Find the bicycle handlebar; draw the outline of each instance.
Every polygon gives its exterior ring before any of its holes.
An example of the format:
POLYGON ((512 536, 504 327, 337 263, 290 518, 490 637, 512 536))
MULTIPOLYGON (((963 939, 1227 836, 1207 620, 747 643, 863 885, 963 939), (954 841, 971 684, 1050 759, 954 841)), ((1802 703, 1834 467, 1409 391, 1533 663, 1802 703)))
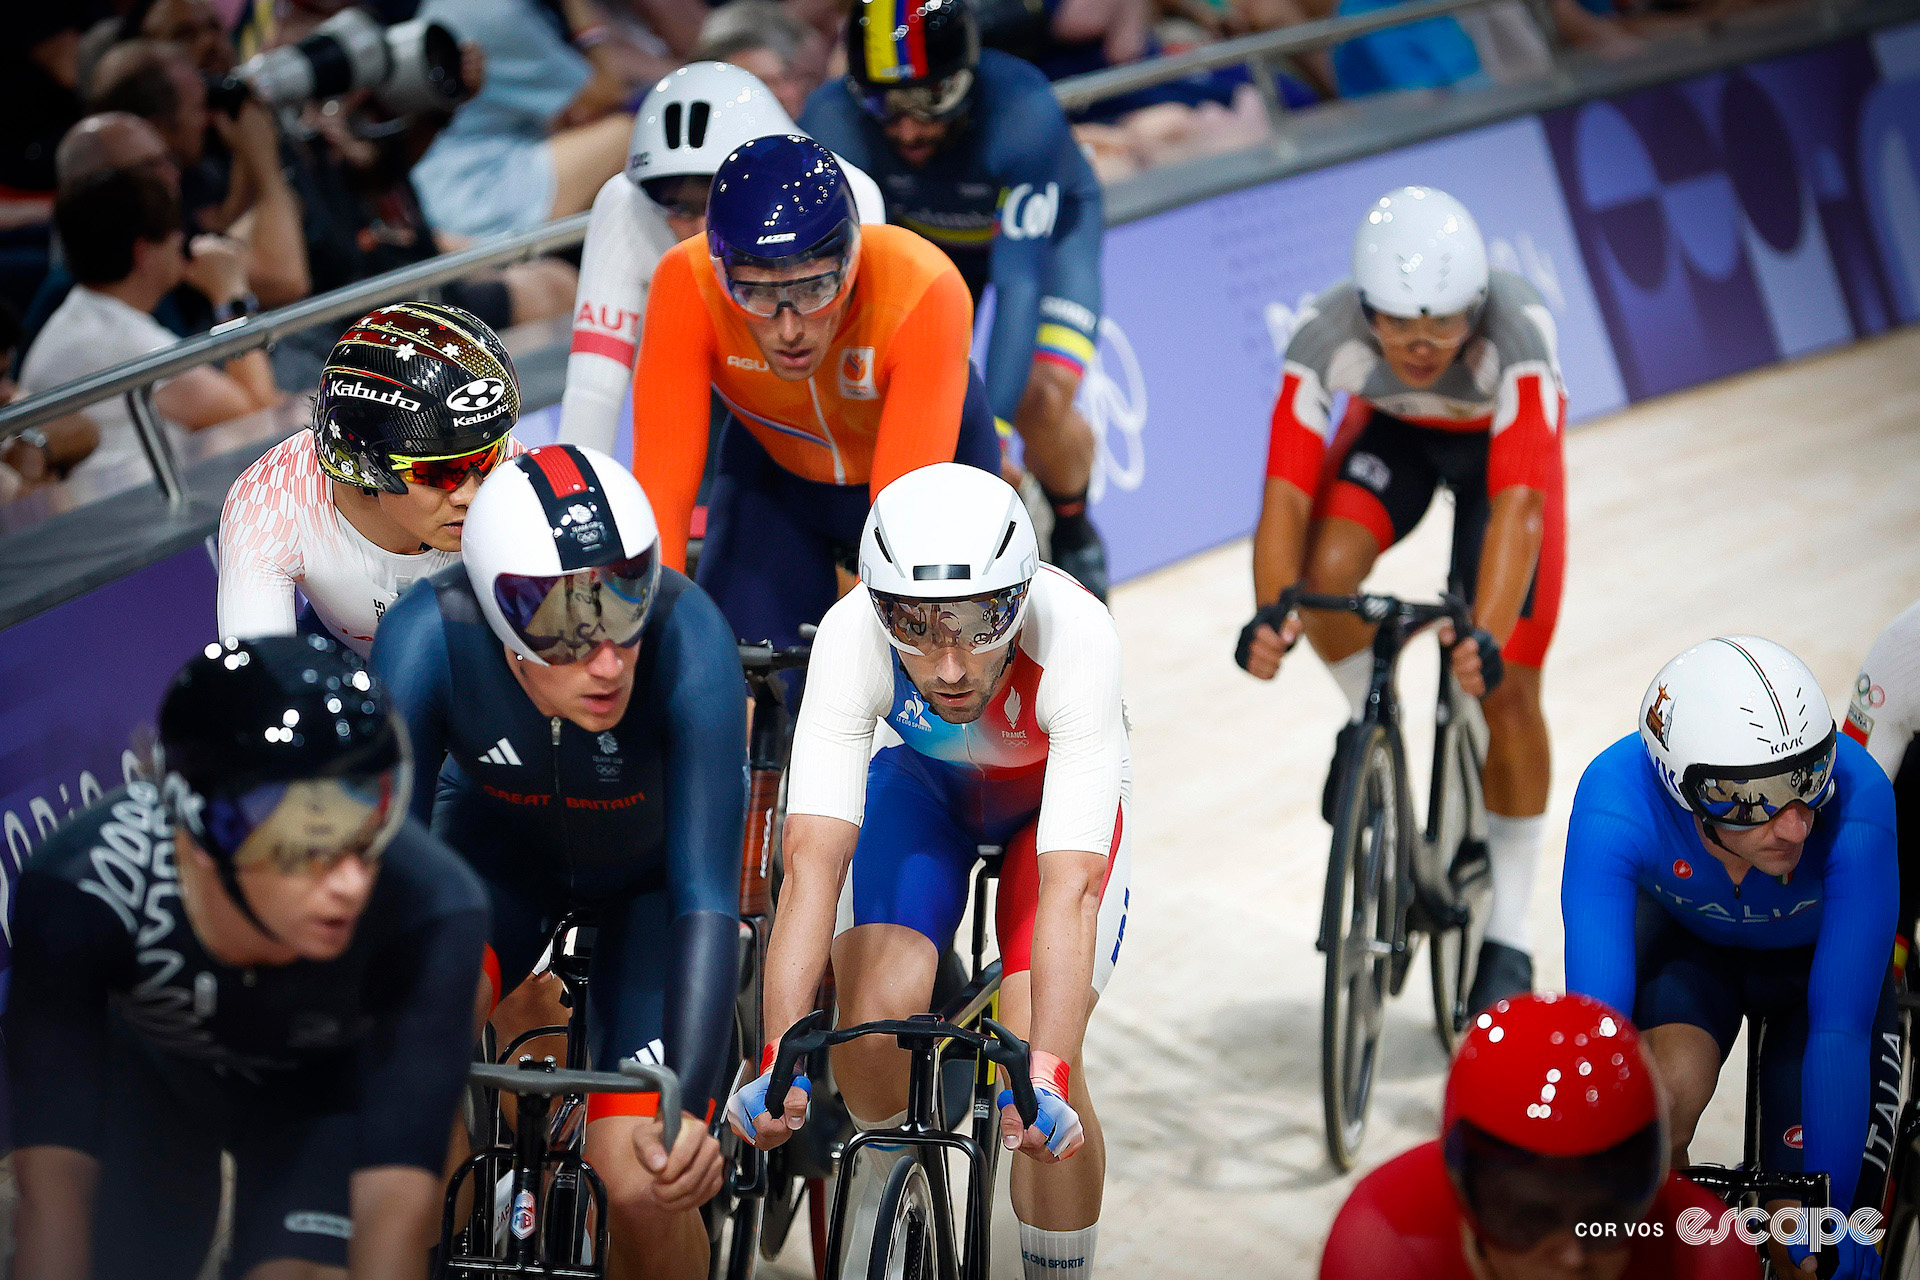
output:
POLYGON ((930 1048, 936 1041, 952 1039, 972 1046, 1005 1071, 1016 1109, 1024 1125, 1031 1126, 1039 1115, 1029 1070, 1030 1046, 989 1017, 981 1019, 988 1035, 945 1022, 930 1014, 906 1020, 882 1020, 834 1030, 820 1026, 826 1012, 817 1009, 793 1025, 781 1039, 769 1081, 768 1098, 776 1107, 785 1098, 802 1057, 823 1049, 871 1035, 894 1035, 903 1049, 910 1049, 910 1041, 926 1044, 930 1048))
POLYGON ((767 675, 805 667, 810 657, 812 644, 817 628, 811 624, 804 624, 799 628, 800 644, 777 649, 769 643, 751 644, 744 642, 738 643, 738 654, 744 670, 750 675, 767 675))
POLYGON ((1363 592, 1352 595, 1328 595, 1304 591, 1296 585, 1285 589, 1275 603, 1259 611, 1259 619, 1278 629, 1278 624, 1295 608, 1355 614, 1368 623, 1378 624, 1393 618, 1416 629, 1441 620, 1452 620, 1457 634, 1463 638, 1473 630, 1472 614, 1465 602, 1450 593, 1443 593, 1437 602, 1409 602, 1390 595, 1363 592))
POLYGON ((676 1074, 666 1067, 628 1059, 621 1063, 619 1074, 556 1068, 529 1058, 514 1066, 481 1063, 470 1067, 470 1078, 482 1085, 520 1097, 550 1097, 566 1094, 617 1093, 622 1094, 656 1093, 660 1096, 659 1115, 664 1129, 662 1145, 669 1151, 674 1146, 681 1123, 681 1086, 676 1074))

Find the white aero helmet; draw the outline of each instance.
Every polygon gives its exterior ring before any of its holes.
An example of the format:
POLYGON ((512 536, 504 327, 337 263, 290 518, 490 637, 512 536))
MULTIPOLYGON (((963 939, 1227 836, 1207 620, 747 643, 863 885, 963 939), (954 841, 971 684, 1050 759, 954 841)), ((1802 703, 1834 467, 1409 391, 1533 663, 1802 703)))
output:
POLYGON ((1361 222, 1354 241, 1353 279, 1363 304, 1375 311, 1402 318, 1451 315, 1469 311, 1484 300, 1490 280, 1486 248, 1476 221, 1462 203, 1446 193, 1432 187, 1406 186, 1381 196, 1361 222))
POLYGON ((586 658, 605 640, 625 648, 639 643, 660 579, 659 538, 650 503, 636 478, 614 458, 592 448, 557 444, 534 449, 493 470, 466 512, 461 555, 479 606, 496 636, 519 657, 543 665, 561 665, 586 658))
POLYGON ((942 462, 908 472, 882 490, 869 513, 860 544, 859 569, 891 645, 903 651, 926 655, 942 644, 959 644, 975 653, 984 653, 1010 641, 1025 614, 1028 590, 1039 563, 1037 542, 1028 512, 1015 490, 998 476, 964 464, 942 462))
POLYGON ((800 131, 764 83, 744 69, 722 62, 704 61, 681 66, 658 81, 640 104, 630 142, 626 170, 629 179, 644 190, 653 178, 712 177, 728 154, 746 142, 770 134, 800 131))
POLYGON ((1672 799, 1703 820, 1723 827, 1748 828, 1762 825, 1795 800, 1816 808, 1830 798, 1837 741, 1835 722, 1820 686, 1804 663, 1781 645, 1753 636, 1731 636, 1712 639, 1687 650, 1664 666, 1644 694, 1639 727, 1640 738, 1672 799))

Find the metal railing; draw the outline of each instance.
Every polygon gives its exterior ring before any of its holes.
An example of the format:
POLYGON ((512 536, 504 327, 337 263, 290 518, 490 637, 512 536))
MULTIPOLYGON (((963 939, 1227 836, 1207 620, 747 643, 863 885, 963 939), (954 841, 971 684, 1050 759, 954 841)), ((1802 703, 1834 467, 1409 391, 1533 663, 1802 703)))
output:
POLYGON ((186 498, 180 465, 153 401, 153 384, 191 368, 230 360, 267 347, 288 334, 319 324, 357 316, 384 303, 408 297, 484 269, 502 266, 582 242, 590 215, 581 214, 443 255, 244 320, 237 320, 142 357, 100 371, 0 410, 0 443, 34 426, 122 395, 160 489, 170 503, 179 504, 186 498))

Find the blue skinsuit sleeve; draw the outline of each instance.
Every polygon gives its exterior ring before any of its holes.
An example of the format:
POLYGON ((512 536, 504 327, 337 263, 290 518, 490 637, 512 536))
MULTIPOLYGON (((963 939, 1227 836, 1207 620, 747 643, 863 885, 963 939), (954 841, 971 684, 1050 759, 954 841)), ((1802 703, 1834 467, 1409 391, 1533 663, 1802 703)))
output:
POLYGON ((835 79, 824 84, 810 96, 797 123, 806 134, 872 176, 871 155, 862 113, 852 100, 841 80, 835 79))
POLYGON ((1636 991, 1635 919, 1637 895, 1636 860, 1647 837, 1643 830, 1607 806, 1605 794, 1616 782, 1602 770, 1590 765, 1578 788, 1571 813, 1562 885, 1562 907, 1565 932, 1565 964, 1568 990, 1596 998, 1632 1018, 1636 991))
MULTIPOLYGON (((990 277, 995 289, 995 315, 985 363, 985 381, 991 406, 996 417, 1012 422, 1029 380, 1040 317, 1040 290, 1061 232, 1070 224, 1065 202, 1079 199, 1070 175, 1070 161, 1081 158, 1064 118, 1050 95, 1039 95, 995 123, 994 143, 1012 150, 1005 163, 996 167, 1004 202, 1022 185, 1028 188, 1019 210, 1001 206, 1001 222, 991 252, 990 277), (1033 238, 1010 233, 1009 220, 1052 183, 1061 202, 1047 234, 1033 238)), ((1099 216, 1099 211, 1080 208, 1077 217, 1099 216)))
POLYGON ((1830 1174, 1832 1204, 1850 1211, 1867 1133, 1871 1104, 1871 1035, 1880 993, 1889 969, 1898 908, 1898 860, 1892 787, 1877 767, 1868 762, 1848 781, 1868 794, 1849 797, 1847 822, 1829 853, 1821 923, 1808 985, 1809 1029, 1801 1070, 1806 1167, 1830 1174))
POLYGON ((381 620, 370 657, 371 669, 386 688, 405 725, 413 754, 411 812, 423 824, 430 824, 439 773, 446 757, 446 720, 449 703, 450 664, 440 606, 431 580, 420 580, 396 601, 381 620))
MULTIPOLYGON (((738 977, 738 884, 746 805, 745 684, 732 631, 709 596, 690 587, 678 599, 662 635, 654 678, 665 686, 655 694, 667 710, 669 747, 665 781, 667 857, 673 912, 673 953, 668 975, 664 1030, 667 1064, 682 1077, 685 1111, 707 1117, 731 1082, 722 1074, 738 977)), ((742 1046, 749 1055, 760 1046, 742 1046)))

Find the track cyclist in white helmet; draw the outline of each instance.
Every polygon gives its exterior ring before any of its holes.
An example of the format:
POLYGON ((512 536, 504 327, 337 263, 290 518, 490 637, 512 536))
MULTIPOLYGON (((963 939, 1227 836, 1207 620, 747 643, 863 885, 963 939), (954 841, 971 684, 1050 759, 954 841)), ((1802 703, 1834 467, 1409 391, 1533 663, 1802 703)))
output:
MULTIPOLYGON (((1763 1168, 1828 1174, 1832 1206, 1876 1229, 1900 1103, 1901 1064, 1890 965, 1899 890, 1892 787, 1863 747, 1840 734, 1813 674, 1790 651, 1762 638, 1734 635, 1705 641, 1668 662, 1646 689, 1637 728, 1600 754, 1585 771, 1573 804, 1562 888, 1568 988, 1632 1013, 1666 1088, 1673 1167, 1679 1167, 1745 1017, 1765 1018, 1759 1086, 1763 1168)), ((1878 1276, 1880 1259, 1871 1245, 1843 1228, 1837 1276, 1878 1276)), ((1779 1274, 1814 1273, 1805 1236, 1770 1246, 1779 1274)))
POLYGON ((1491 738, 1483 773, 1494 900, 1469 999, 1474 1010, 1531 988, 1532 968, 1526 921, 1550 781, 1549 737, 1540 702, 1542 666, 1558 614, 1564 549, 1563 436, 1567 402, 1555 351, 1555 323, 1536 289, 1515 273, 1488 269, 1486 248, 1472 215, 1454 198, 1434 188, 1409 186, 1385 194, 1366 213, 1355 237, 1353 278, 1321 295, 1297 318, 1272 419, 1263 505, 1254 537, 1255 618, 1242 630, 1235 659, 1256 677, 1269 680, 1303 631, 1359 716, 1371 671, 1370 628, 1354 616, 1324 612, 1282 617, 1272 608, 1284 589, 1300 582, 1313 593, 1348 594, 1358 590, 1381 552, 1413 531, 1442 483, 1455 495, 1450 586, 1471 604, 1475 628, 1468 638, 1441 631, 1462 689, 1481 699, 1491 738), (1348 396, 1343 418, 1331 417, 1336 393, 1348 396))
MULTIPOLYGON (((766 969, 765 1023, 774 1039, 810 1011, 831 948, 842 1025, 921 1014, 929 1007, 937 964, 964 911, 979 844, 1005 844, 996 915, 1004 979, 1001 1020, 1030 1041, 1039 1120, 1024 1132, 1003 1093, 1002 1136, 1031 1158, 1015 1162, 1010 1181, 1027 1277, 1089 1273, 1104 1179, 1104 1145, 1079 1060, 1086 1022, 1118 956, 1128 902, 1130 766, 1121 696, 1119 639, 1105 607, 1061 570, 1039 564, 1034 532, 1017 494, 994 474, 944 462, 906 473, 878 495, 859 550, 862 583, 827 613, 818 631, 793 749, 785 838, 786 878, 766 969), (850 912, 836 938, 836 910, 851 869, 850 912), (890 745, 869 757, 877 724, 890 745)), ((906 1061, 892 1045, 872 1037, 835 1049, 834 1076, 858 1125, 881 1129, 898 1123, 907 1105, 906 1061)), ((763 1148, 780 1144, 805 1120, 805 1085, 768 1105, 770 1043, 758 1078, 734 1093, 727 1110, 734 1129, 763 1148)))
MULTIPOLYGON (((594 202, 582 255, 559 439, 611 452, 620 429, 628 425, 619 410, 633 375, 648 290, 660 256, 680 241, 704 233, 708 189, 723 158, 743 143, 765 135, 801 132, 762 81, 737 66, 711 61, 688 64, 663 77, 648 94, 636 116, 626 170, 605 182, 594 202)), ((863 222, 884 223, 886 209, 879 189, 867 173, 841 162, 863 222)))

